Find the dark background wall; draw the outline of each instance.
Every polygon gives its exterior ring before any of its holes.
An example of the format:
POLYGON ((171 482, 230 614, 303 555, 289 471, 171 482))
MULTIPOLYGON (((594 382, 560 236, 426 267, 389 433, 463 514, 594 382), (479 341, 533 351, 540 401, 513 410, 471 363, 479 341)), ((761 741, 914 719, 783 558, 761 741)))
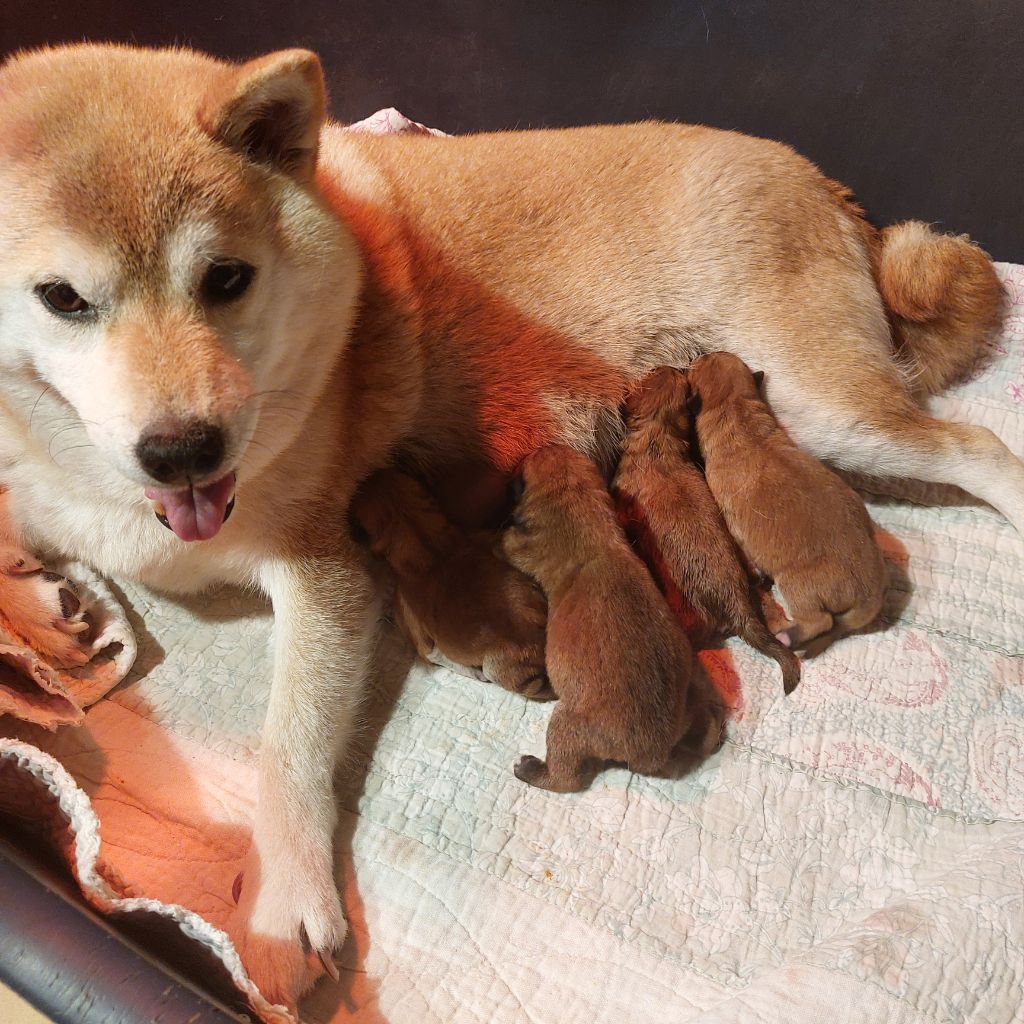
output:
POLYGON ((361 0, 0 0, 0 51, 85 38, 155 44, 184 43, 234 59, 293 44, 316 49, 325 62, 335 116, 351 121, 389 104, 424 122, 451 132, 657 118, 703 122, 785 140, 819 163, 826 172, 852 186, 879 224, 912 216, 972 234, 999 259, 1024 261, 1024 204, 1017 193, 1024 161, 1021 104, 1024 97, 1024 2, 1020 0, 552 0, 394 0, 390 3, 361 0))

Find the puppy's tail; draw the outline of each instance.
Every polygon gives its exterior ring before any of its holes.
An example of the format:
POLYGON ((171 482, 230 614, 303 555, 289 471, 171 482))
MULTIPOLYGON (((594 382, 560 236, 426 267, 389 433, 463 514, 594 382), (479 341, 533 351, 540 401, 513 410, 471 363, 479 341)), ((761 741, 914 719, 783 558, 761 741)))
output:
POLYGON ((963 377, 970 370, 984 350, 984 342, 1000 322, 1004 301, 1004 290, 988 255, 965 236, 942 235, 920 221, 907 221, 880 230, 871 242, 874 272, 885 306, 891 317, 895 349, 913 391, 925 395, 939 392, 963 377))
POLYGON ((796 654, 773 634, 764 622, 755 616, 751 616, 746 621, 739 635, 750 646, 776 661, 779 665, 782 673, 784 693, 789 694, 796 688, 801 676, 801 664, 796 654))

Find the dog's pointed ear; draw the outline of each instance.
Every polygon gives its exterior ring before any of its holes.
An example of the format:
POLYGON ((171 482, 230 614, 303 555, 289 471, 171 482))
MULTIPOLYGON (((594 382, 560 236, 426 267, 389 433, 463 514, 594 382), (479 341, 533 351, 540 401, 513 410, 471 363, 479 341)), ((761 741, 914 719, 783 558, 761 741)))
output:
POLYGON ((321 128, 326 114, 326 92, 319 59, 313 52, 301 49, 290 49, 275 52, 248 62, 234 69, 207 97, 202 116, 206 128, 216 138, 255 162, 268 165, 304 181, 311 179, 315 169, 321 128))
POLYGON ((757 370, 752 372, 753 379, 756 387, 759 391, 762 390, 765 376, 765 371, 761 370, 757 370))

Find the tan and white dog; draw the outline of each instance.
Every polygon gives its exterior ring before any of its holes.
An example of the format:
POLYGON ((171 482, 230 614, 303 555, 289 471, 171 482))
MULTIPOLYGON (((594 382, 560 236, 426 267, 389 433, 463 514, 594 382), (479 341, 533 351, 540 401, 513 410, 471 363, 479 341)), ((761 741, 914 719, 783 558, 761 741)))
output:
POLYGON ((397 455, 440 477, 449 463, 480 462, 510 473, 527 454, 553 439, 592 451, 630 384, 657 365, 685 366, 696 353, 724 348, 766 372, 771 403, 798 444, 839 466, 960 484, 1024 527, 1024 468, 989 430, 934 420, 915 404, 908 381, 934 391, 969 364, 1000 309, 1000 285, 981 250, 913 224, 875 234, 843 192, 787 147, 733 133, 661 124, 444 138, 355 136, 326 123, 324 88, 316 56, 292 49, 236 67, 189 51, 82 46, 19 55, 0 69, 0 478, 8 499, 0 543, 0 605, 39 644, 74 658, 57 584, 33 572, 27 554, 71 556, 170 591, 196 591, 220 581, 257 584, 275 607, 275 668, 262 748, 259 806, 239 911, 242 959, 267 996, 289 1004, 311 982, 318 952, 327 970, 346 929, 334 881, 332 770, 351 733, 376 617, 371 579, 346 524, 346 508, 359 480, 397 455))

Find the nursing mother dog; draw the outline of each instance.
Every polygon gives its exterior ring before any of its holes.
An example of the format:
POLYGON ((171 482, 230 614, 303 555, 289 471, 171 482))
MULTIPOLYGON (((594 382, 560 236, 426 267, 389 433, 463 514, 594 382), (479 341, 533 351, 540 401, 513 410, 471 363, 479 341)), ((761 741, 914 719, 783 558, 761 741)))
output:
POLYGON ((724 348, 765 373, 771 404, 798 444, 839 466, 960 484, 1024 527, 1024 469, 990 431, 931 419, 915 405, 907 383, 937 390, 969 363, 998 313, 1001 292, 981 251, 913 224, 876 235, 838 187, 784 145, 704 128, 656 124, 444 138, 349 136, 325 121, 324 85, 315 55, 285 50, 236 67, 189 51, 80 46, 15 56, 0 71, 0 481, 6 490, 0 605, 39 647, 75 661, 57 584, 34 571, 33 557, 69 556, 168 591, 193 592, 223 581, 262 587, 275 609, 274 674, 262 745, 258 810, 235 929, 244 963, 267 997, 289 1005, 331 961, 347 931, 332 872, 333 766, 349 742, 378 610, 364 557, 351 540, 345 513, 358 482, 399 456, 438 478, 448 465, 475 460, 509 474, 536 448, 556 440, 590 453, 631 383, 658 365, 685 366, 697 353, 724 348))

